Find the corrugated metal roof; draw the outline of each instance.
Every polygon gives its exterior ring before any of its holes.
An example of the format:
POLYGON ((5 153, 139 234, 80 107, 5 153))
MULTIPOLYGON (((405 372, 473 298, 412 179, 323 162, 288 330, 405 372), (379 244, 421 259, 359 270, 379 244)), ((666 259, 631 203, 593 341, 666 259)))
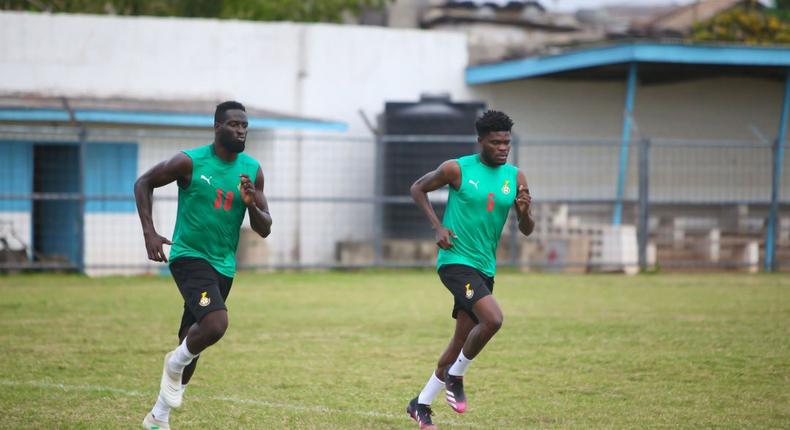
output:
POLYGON ((672 79, 674 69, 687 71, 687 66, 700 68, 709 67, 717 68, 723 71, 730 69, 738 73, 749 73, 780 77, 784 76, 783 69, 790 67, 790 47, 763 47, 732 45, 694 45, 647 43, 630 43, 574 50, 554 55, 539 56, 522 59, 466 68, 466 82, 473 85, 531 78, 543 76, 559 76, 590 77, 598 76, 601 70, 630 63, 647 63, 660 66, 659 74, 665 79, 672 79))

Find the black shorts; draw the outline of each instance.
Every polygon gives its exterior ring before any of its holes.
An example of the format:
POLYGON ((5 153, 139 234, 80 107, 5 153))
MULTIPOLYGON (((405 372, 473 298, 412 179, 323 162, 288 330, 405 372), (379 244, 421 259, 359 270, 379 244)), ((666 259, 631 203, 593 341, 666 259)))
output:
POLYGON ((204 316, 210 312, 217 310, 227 310, 225 303, 231 288, 233 278, 226 277, 218 272, 204 259, 192 257, 180 257, 170 262, 170 271, 184 300, 184 309, 179 330, 179 335, 193 324, 201 321, 204 316))
POLYGON ((444 285, 451 293, 454 297, 454 305, 452 313, 452 318, 457 318, 458 312, 461 310, 465 311, 475 323, 479 322, 473 311, 474 304, 480 299, 493 293, 494 283, 494 278, 486 275, 480 271, 470 266, 459 264, 447 264, 441 266, 438 271, 439 276, 444 285))

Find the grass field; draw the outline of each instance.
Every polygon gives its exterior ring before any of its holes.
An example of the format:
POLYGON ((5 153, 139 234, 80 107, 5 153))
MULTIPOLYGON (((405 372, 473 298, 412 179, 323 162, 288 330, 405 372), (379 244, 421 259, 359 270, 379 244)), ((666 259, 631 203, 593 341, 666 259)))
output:
MULTIPOLYGON (((505 314, 505 326, 467 371, 466 383, 470 406, 465 415, 454 414, 440 398, 434 402, 435 422, 443 429, 505 429, 790 428, 790 275, 711 275, 577 276, 502 273, 497 277, 496 294, 505 314)), ((205 352, 181 407, 170 416, 173 429, 416 429, 404 412, 405 404, 421 389, 451 333, 450 296, 430 270, 385 272, 244 274, 237 278, 229 301, 230 327, 225 339, 205 352)), ((163 354, 173 346, 182 303, 169 277, 89 278, 74 276, 0 276, 0 429, 136 429, 157 395, 163 354)))

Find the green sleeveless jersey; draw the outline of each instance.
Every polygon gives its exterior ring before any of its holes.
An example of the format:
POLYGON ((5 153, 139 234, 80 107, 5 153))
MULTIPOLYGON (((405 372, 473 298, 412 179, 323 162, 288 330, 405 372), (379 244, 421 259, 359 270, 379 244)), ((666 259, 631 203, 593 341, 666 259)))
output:
POLYGON ((169 257, 171 261, 179 257, 196 257, 205 259, 221 274, 228 277, 234 277, 236 270, 236 261, 235 256, 239 239, 240 227, 245 215, 246 209, 240 194, 240 174, 247 174, 254 182, 260 164, 248 155, 240 153, 234 162, 227 162, 218 158, 211 144, 183 152, 192 159, 193 166, 191 183, 185 188, 179 188, 177 218, 169 257))
POLYGON ((457 190, 450 186, 447 205, 443 218, 443 225, 454 232, 457 237, 451 237, 452 246, 448 250, 439 249, 437 261, 437 269, 446 264, 461 264, 473 267, 487 275, 494 277, 496 270, 496 249, 510 208, 514 203, 517 192, 517 168, 509 164, 493 167, 483 164, 478 154, 457 158, 461 173, 461 183, 457 190))

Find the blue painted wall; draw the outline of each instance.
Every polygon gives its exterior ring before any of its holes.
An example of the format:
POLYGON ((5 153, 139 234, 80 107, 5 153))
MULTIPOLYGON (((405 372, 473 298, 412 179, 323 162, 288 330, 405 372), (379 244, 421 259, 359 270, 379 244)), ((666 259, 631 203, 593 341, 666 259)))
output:
MULTIPOLYGON (((21 194, 26 195, 32 193, 32 145, 28 142, 6 141, 0 141, 0 194, 21 194)), ((30 212, 32 203, 28 200, 14 200, 0 199, 0 211, 21 211, 30 212)))
MULTIPOLYGON (((138 160, 138 144, 134 143, 90 143, 86 145, 85 164, 85 190, 87 197, 86 212, 132 212, 136 210, 133 198, 133 186, 137 176, 138 160), (124 200, 102 200, 95 197, 104 195, 129 197, 124 200)), ((15 141, 0 141, 0 195, 10 194, 28 196, 33 192, 33 142, 15 141)), ((0 197, 0 211, 16 211, 29 212, 32 208, 30 200, 24 199, 11 200, 0 197)), ((76 145, 76 143, 50 143, 54 145, 76 145)))

